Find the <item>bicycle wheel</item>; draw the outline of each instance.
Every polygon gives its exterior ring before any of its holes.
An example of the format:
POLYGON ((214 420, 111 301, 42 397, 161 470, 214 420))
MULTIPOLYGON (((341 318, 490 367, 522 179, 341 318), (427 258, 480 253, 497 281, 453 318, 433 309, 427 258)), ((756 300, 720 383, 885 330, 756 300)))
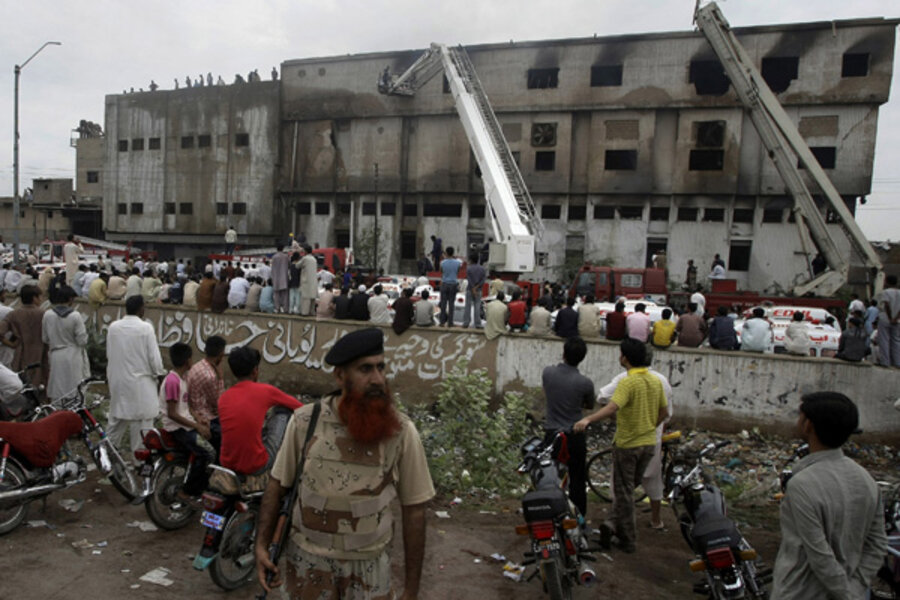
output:
MULTIPOLYGON (((601 500, 608 502, 613 502, 612 475, 612 448, 606 448, 592 455, 586 466, 588 486, 601 500)), ((636 487, 634 490, 634 502, 636 503, 641 501, 647 496, 642 487, 636 487)))

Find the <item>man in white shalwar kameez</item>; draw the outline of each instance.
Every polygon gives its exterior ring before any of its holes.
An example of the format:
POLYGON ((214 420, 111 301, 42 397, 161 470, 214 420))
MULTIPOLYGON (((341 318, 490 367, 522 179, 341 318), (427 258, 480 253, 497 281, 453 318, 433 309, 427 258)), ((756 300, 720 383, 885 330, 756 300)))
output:
POLYGON ((142 446, 141 429, 150 429, 159 411, 158 396, 158 380, 166 374, 152 323, 144 322, 144 299, 140 296, 131 296, 126 302, 126 316, 110 325, 107 334, 107 355, 108 359, 107 374, 111 399, 107 432, 112 443, 119 447, 126 430, 130 428, 130 442, 132 451, 142 446))
POLYGON ((64 245, 63 250, 66 272, 66 281, 67 285, 72 286, 76 275, 78 271, 79 257, 84 251, 83 247, 75 238, 74 234, 69 234, 67 243, 64 245))
POLYGON ((48 347, 50 371, 47 392, 48 399, 55 400, 61 398, 75 390, 80 381, 90 376, 90 371, 86 348, 88 337, 84 321, 79 312, 74 308, 73 303, 76 293, 70 286, 64 286, 56 293, 59 302, 44 313, 42 323, 42 340, 48 347))

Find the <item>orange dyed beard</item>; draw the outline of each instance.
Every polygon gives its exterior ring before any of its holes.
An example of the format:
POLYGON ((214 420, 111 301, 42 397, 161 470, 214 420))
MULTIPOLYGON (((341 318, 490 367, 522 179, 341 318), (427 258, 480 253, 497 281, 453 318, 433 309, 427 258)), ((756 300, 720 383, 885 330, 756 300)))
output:
POLYGON ((383 388, 379 386, 371 387, 365 390, 358 390, 348 386, 339 402, 338 409, 338 414, 353 439, 364 444, 372 444, 377 443, 398 433, 401 428, 401 423, 393 404, 389 387, 386 383, 383 388))

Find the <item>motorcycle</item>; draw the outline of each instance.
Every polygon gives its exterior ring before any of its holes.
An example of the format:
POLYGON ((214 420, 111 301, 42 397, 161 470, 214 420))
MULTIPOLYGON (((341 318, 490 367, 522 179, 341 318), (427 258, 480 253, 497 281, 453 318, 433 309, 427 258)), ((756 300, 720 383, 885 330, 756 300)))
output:
POLYGON ((529 535, 531 539, 531 551, 525 553, 524 565, 536 564, 535 571, 528 577, 529 581, 540 574, 544 589, 552 600, 571 600, 575 585, 589 586, 596 580, 595 572, 583 563, 596 560, 589 552, 599 551, 598 547, 589 547, 585 533, 586 525, 583 517, 569 498, 566 491, 568 474, 566 466, 565 433, 558 433, 550 444, 545 445, 539 437, 530 438, 521 448, 523 459, 517 471, 530 477, 532 489, 522 497, 523 514, 526 524, 515 527, 519 535, 529 535))
POLYGON ((44 389, 43 385, 33 385, 30 380, 29 372, 34 369, 40 367, 42 363, 35 363, 27 366, 21 371, 16 374, 22 383, 22 388, 8 398, 0 399, 0 421, 25 421, 34 420, 44 389))
POLYGON ((722 491, 709 480, 703 469, 703 461, 705 457, 731 442, 709 443, 701 450, 693 467, 688 472, 685 464, 674 464, 666 488, 671 490, 668 498, 678 520, 683 537, 697 557, 689 565, 692 572, 705 572, 705 580, 694 585, 694 592, 706 595, 713 600, 746 598, 761 599, 766 597, 765 584, 771 574, 757 571, 757 553, 741 534, 733 520, 726 516, 726 503, 722 491), (679 503, 684 510, 679 515, 679 503))
POLYGON ((74 395, 57 401, 61 409, 53 405, 41 405, 41 413, 48 413, 37 421, 22 423, 0 423, 0 534, 8 533, 18 527, 25 519, 32 501, 84 481, 87 469, 83 459, 74 453, 67 443, 70 438, 79 435, 97 467, 127 499, 132 500, 138 495, 137 482, 125 462, 90 411, 99 401, 89 408, 85 405, 84 388, 88 385, 103 379, 88 378, 80 383, 74 395))
POLYGON ((145 448, 138 449, 134 453, 136 459, 142 462, 138 474, 142 482, 142 495, 134 502, 143 502, 148 515, 157 526, 165 530, 174 530, 182 528, 194 518, 197 509, 190 503, 178 497, 179 492, 197 466, 195 455, 177 442, 169 431, 154 428, 141 432, 145 448))
POLYGON ((204 570, 208 568, 212 581, 226 591, 239 588, 254 577, 255 569, 254 543, 259 509, 264 490, 247 491, 235 471, 216 465, 209 465, 213 471, 208 489, 201 497, 203 508, 200 521, 205 528, 203 543, 193 562, 193 567, 198 570, 204 570))

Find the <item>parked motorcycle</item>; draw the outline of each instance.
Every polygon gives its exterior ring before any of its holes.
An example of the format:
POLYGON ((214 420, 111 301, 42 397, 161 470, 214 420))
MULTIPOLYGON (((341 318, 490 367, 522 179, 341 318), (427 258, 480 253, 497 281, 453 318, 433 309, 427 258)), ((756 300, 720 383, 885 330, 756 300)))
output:
POLYGON ((137 481, 127 465, 85 403, 84 387, 101 379, 88 378, 80 383, 74 396, 58 400, 59 411, 54 405, 41 405, 49 414, 34 422, 18 423, 0 423, 0 534, 8 533, 20 525, 25 519, 32 501, 84 481, 87 469, 83 460, 67 444, 68 439, 79 435, 97 467, 127 499, 131 500, 138 495, 137 481))
POLYGON ((254 546, 259 508, 264 490, 245 491, 242 487, 240 477, 233 471, 217 465, 209 465, 213 473, 210 479, 209 490, 202 494, 202 504, 201 523, 205 528, 203 543, 193 562, 193 567, 198 570, 204 570, 208 568, 212 581, 223 590, 237 589, 252 579, 255 572, 255 561, 254 546))
POLYGON ((691 572, 705 572, 705 580, 694 585, 694 591, 715 600, 744 598, 761 599, 766 597, 765 584, 771 573, 758 572, 757 553, 741 534, 733 520, 727 517, 725 498, 720 489, 710 481, 703 469, 703 458, 731 442, 723 441, 706 445, 699 454, 693 467, 688 470, 684 464, 675 464, 669 476, 671 480, 667 486, 671 489, 669 500, 679 522, 683 537, 697 558, 690 563, 691 572), (683 512, 679 513, 679 503, 683 512))
POLYGON ((552 600, 571 600, 575 585, 591 585, 596 577, 595 572, 583 562, 596 560, 589 554, 600 549, 589 547, 585 532, 586 527, 584 519, 567 495, 567 471, 564 433, 558 433, 551 444, 545 445, 538 436, 528 440, 521 448, 523 459, 517 471, 529 476, 533 488, 522 497, 523 515, 527 524, 516 526, 516 532, 521 535, 529 535, 531 539, 531 551, 525 553, 524 565, 536 564, 536 569, 527 579, 540 575, 545 590, 552 600))
POLYGON ((22 388, 10 396, 0 399, 0 421, 26 421, 33 420, 36 415, 36 410, 40 404, 40 399, 43 394, 44 389, 42 385, 35 385, 31 383, 29 373, 34 369, 40 367, 42 363, 35 363, 27 366, 21 371, 16 374, 22 383, 22 388))
POLYGON ((177 442, 169 431, 154 428, 142 432, 144 447, 134 452, 135 456, 142 464, 138 472, 143 484, 141 497, 136 501, 143 501, 148 515, 153 522, 162 529, 173 530, 182 528, 192 520, 197 511, 195 507, 178 496, 179 492, 188 480, 194 468, 198 468, 195 455, 177 442))

